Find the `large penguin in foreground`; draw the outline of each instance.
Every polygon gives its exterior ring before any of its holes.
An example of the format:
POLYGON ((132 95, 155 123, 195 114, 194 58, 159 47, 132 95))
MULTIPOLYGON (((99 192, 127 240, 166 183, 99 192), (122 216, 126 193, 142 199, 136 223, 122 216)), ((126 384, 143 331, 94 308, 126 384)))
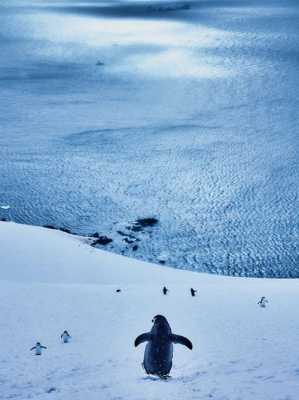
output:
POLYGON ((144 342, 147 342, 145 349, 143 365, 146 372, 148 374, 156 375, 162 378, 167 377, 172 367, 173 349, 173 343, 178 343, 187 347, 191 350, 193 346, 190 340, 183 336, 172 334, 170 326, 166 318, 161 315, 156 315, 152 321, 154 324, 150 332, 139 335, 135 341, 135 347, 144 342))

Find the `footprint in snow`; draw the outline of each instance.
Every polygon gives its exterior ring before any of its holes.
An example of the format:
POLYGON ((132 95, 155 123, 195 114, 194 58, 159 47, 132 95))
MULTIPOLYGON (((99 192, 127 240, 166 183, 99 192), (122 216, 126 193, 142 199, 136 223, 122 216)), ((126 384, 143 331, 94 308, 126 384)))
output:
POLYGON ((198 378, 203 376, 207 374, 209 372, 205 371, 199 371, 201 372, 196 372, 188 376, 184 376, 176 380, 180 381, 184 383, 188 383, 197 380, 198 378))

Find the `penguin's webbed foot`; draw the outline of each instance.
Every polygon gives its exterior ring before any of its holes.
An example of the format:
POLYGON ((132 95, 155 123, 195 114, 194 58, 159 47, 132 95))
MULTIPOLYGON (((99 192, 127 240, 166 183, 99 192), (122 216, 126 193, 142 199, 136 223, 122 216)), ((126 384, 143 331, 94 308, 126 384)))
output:
POLYGON ((172 378, 171 377, 171 376, 167 374, 168 375, 158 375, 158 376, 161 380, 165 380, 166 381, 172 378))

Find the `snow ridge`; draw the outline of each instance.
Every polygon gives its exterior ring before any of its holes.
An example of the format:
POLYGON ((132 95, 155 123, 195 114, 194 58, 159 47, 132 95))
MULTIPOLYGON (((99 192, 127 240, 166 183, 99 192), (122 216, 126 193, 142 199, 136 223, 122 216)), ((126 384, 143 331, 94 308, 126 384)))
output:
POLYGON ((141 262, 92 248, 81 239, 62 232, 1 222, 0 227, 1 257, 0 284, 0 341, 2 345, 0 359, 0 398, 4 400, 12 399, 99 400, 143 399, 156 400, 161 399, 274 400, 297 399, 299 387, 297 347, 299 323, 296 318, 299 284, 298 280, 283 280, 228 278, 182 271, 141 262), (192 353, 175 344, 174 363, 170 380, 162 381, 156 377, 146 376, 141 366, 143 347, 134 348, 134 340, 137 335, 150 329, 152 316, 162 314, 166 316, 174 332, 186 336, 192 340, 194 347, 192 353), (33 356, 29 350, 38 341, 49 348, 40 356, 33 356), (60 334, 65 328, 72 334, 71 343, 62 344, 60 334), (264 295, 269 301, 265 308, 258 307, 257 301, 264 295), (161 293, 164 284, 170 289, 166 297, 161 293), (190 286, 199 290, 194 298, 190 293, 190 286))

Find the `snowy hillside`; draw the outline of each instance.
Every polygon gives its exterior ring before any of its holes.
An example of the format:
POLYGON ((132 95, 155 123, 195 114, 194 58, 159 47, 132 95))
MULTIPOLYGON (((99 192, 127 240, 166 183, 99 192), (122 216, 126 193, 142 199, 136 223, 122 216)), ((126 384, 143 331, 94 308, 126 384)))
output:
POLYGON ((299 361, 296 348, 299 338, 299 321, 297 316, 299 285, 298 280, 261 280, 218 277, 160 267, 97 250, 87 245, 80 238, 50 230, 1 222, 0 227, 1 257, 0 284, 0 399, 106 400, 177 399, 278 400, 297 399, 299 391, 299 361), (167 317, 175 333, 185 335, 193 341, 194 351, 175 345, 174 364, 169 382, 147 377, 142 369, 143 345, 135 349, 133 345, 136 336, 150 329, 152 316, 159 313, 167 317), (29 350, 38 340, 49 348, 39 357, 35 357, 29 350), (71 344, 61 344, 60 335, 65 328, 72 334, 71 344), (265 309, 258 307, 257 302, 264 294, 270 301, 265 309), (191 286, 199 290, 198 295, 192 299, 189 290, 191 286), (161 290, 164 283, 170 290, 167 296, 162 295, 161 290))

